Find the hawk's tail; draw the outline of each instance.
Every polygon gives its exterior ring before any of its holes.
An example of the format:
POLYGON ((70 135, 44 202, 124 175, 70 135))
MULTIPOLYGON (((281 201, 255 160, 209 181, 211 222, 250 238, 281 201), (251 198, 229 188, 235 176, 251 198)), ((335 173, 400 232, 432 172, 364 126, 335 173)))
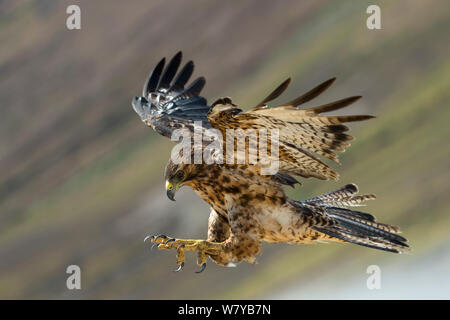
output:
POLYGON ((322 215, 327 218, 325 223, 312 226, 313 229, 325 234, 333 239, 337 239, 376 249, 397 253, 402 253, 408 250, 407 239, 399 235, 400 229, 397 227, 376 222, 374 216, 370 214, 348 209, 344 207, 362 206, 364 201, 375 199, 374 195, 367 195, 355 196, 359 189, 353 184, 349 184, 340 189, 308 199, 300 202, 315 213, 322 215))

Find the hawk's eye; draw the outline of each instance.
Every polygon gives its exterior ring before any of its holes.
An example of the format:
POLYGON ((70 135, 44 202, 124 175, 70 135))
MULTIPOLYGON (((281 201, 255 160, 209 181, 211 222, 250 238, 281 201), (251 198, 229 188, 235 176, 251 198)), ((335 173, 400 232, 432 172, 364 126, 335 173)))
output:
POLYGON ((183 179, 184 175, 184 172, 180 170, 181 171, 176 172, 175 177, 179 179, 179 180, 183 179))

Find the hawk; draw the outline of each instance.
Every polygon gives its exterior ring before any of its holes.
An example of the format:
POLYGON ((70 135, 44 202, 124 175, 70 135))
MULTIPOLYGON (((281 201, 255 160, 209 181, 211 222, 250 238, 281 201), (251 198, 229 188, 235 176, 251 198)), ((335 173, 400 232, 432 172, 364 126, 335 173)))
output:
MULTIPOLYGON (((222 145, 226 143, 224 136, 228 130, 245 130, 276 129, 278 136, 277 151, 278 171, 273 174, 263 174, 261 163, 238 162, 214 163, 169 160, 165 170, 166 190, 167 196, 173 201, 178 189, 183 186, 191 187, 211 208, 208 224, 208 235, 206 240, 181 239, 160 235, 145 237, 160 249, 176 249, 178 272, 184 267, 185 251, 197 251, 200 273, 205 269, 208 256, 218 265, 229 266, 241 261, 255 263, 263 242, 276 243, 305 244, 328 241, 344 242, 400 254, 408 249, 407 239, 397 234, 401 231, 394 226, 377 222, 373 215, 355 210, 366 201, 376 199, 373 194, 357 195, 358 187, 354 184, 348 184, 337 190, 304 200, 289 199, 284 190, 285 186, 295 187, 299 182, 296 177, 338 180, 338 173, 325 162, 325 158, 335 162, 339 162, 336 152, 343 152, 353 138, 346 132, 350 129, 344 123, 367 120, 374 117, 367 115, 355 115, 335 116, 322 114, 346 107, 362 97, 354 96, 303 110, 299 106, 315 98, 331 86, 336 79, 332 78, 289 102, 276 106, 268 106, 269 102, 280 96, 290 83, 289 78, 254 107, 247 111, 240 109, 228 97, 219 99, 210 106, 200 94, 206 80, 201 76, 187 86, 195 65, 189 60, 177 74, 183 54, 179 51, 165 67, 165 58, 157 64, 144 85, 142 96, 132 99, 132 106, 145 124, 162 135, 170 138, 175 131, 181 129, 193 133, 200 124, 201 130, 215 129, 222 134, 222 138, 217 138, 222 145)), ((235 155, 227 149, 226 160, 236 160, 235 155)), ((255 141, 273 143, 271 137, 264 139, 259 138, 255 141)), ((189 160, 193 156, 195 147, 188 152, 189 160)), ((205 144, 203 139, 199 149, 205 150, 205 144)), ((245 141, 245 146, 249 147, 250 138, 245 141)), ((261 160, 261 155, 256 151, 257 158, 261 160)), ((247 155, 251 153, 251 148, 247 148, 247 155)), ((270 152, 269 157, 275 154, 270 152)))

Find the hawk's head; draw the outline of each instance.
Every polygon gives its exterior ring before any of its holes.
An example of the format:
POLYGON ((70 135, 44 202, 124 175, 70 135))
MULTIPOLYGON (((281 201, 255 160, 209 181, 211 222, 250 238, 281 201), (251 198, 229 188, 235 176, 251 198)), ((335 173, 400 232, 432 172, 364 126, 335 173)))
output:
POLYGON ((166 192, 167 195, 170 200, 175 201, 175 194, 178 189, 183 186, 187 184, 198 176, 198 175, 202 170, 203 165, 181 163, 177 164, 170 159, 166 166, 165 170, 166 192))

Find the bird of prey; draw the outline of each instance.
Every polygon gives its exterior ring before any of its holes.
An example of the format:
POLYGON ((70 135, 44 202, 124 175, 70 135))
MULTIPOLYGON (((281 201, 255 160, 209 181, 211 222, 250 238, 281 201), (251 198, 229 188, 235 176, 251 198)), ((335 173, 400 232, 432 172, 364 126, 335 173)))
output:
POLYGON ((144 85, 142 95, 131 100, 133 107, 145 124, 164 136, 169 137, 179 128, 194 133, 196 124, 201 124, 203 130, 213 128, 224 134, 231 129, 276 129, 278 133, 278 171, 273 175, 262 174, 260 163, 197 163, 169 160, 165 170, 166 194, 173 201, 176 191, 183 186, 190 187, 211 206, 207 240, 180 239, 161 235, 145 237, 160 249, 176 249, 178 272, 184 267, 185 251, 197 251, 200 272, 205 269, 208 256, 219 265, 228 266, 241 261, 255 264, 262 242, 301 244, 332 241, 350 243, 395 253, 402 253, 408 249, 407 240, 398 234, 401 230, 394 226, 377 222, 373 215, 355 210, 367 200, 376 199, 373 194, 357 195, 358 189, 355 184, 348 184, 337 190, 304 200, 289 199, 284 190, 285 185, 294 187, 298 182, 296 177, 308 178, 312 177, 325 180, 338 178, 338 173, 325 162, 323 157, 338 163, 337 151, 342 153, 352 139, 345 123, 370 119, 374 116, 364 115, 330 116, 321 114, 343 108, 358 100, 361 96, 354 96, 303 110, 299 106, 315 98, 331 86, 335 78, 326 81, 295 99, 277 106, 268 106, 269 102, 280 96, 290 83, 290 79, 286 80, 256 106, 247 111, 240 110, 229 97, 219 99, 210 106, 200 94, 206 80, 201 76, 187 86, 195 65, 189 60, 177 74, 183 56, 179 51, 165 67, 165 58, 157 64, 144 85))

